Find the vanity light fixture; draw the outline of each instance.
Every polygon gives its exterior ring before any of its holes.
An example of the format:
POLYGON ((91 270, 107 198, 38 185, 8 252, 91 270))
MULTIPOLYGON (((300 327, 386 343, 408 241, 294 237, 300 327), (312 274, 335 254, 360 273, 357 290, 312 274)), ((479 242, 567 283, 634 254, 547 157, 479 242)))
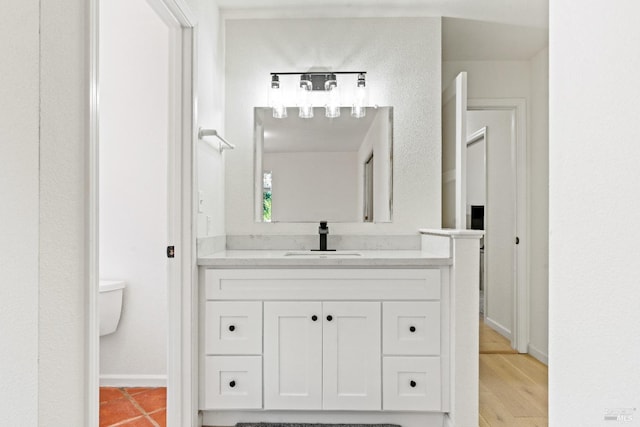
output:
POLYGON ((321 91, 326 93, 325 100, 325 116, 329 118, 336 118, 340 116, 341 97, 336 74, 358 74, 357 85, 354 92, 354 98, 352 102, 348 102, 352 107, 351 116, 358 118, 365 117, 365 109, 367 101, 366 96, 365 71, 346 71, 342 72, 285 72, 271 73, 270 105, 273 109, 273 118, 287 118, 287 112, 280 86, 279 75, 300 75, 300 81, 297 93, 297 102, 300 118, 313 118, 313 101, 312 92, 321 91))

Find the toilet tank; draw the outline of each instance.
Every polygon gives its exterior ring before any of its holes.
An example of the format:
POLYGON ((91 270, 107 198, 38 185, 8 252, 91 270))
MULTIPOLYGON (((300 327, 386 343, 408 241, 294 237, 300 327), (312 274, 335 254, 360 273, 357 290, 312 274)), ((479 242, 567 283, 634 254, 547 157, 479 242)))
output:
POLYGON ((100 336, 108 335, 116 331, 121 315, 122 309, 123 293, 125 286, 125 282, 117 280, 99 280, 99 322, 100 336))

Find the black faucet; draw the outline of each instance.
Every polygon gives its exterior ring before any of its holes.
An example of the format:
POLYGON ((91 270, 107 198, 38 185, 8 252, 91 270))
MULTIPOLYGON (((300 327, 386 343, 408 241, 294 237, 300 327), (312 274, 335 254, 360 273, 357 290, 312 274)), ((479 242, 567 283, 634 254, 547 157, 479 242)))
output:
POLYGON ((327 225, 327 221, 321 221, 318 229, 319 237, 319 249, 315 250, 316 251, 335 251, 335 249, 327 249, 327 236, 329 233, 329 229, 327 225))

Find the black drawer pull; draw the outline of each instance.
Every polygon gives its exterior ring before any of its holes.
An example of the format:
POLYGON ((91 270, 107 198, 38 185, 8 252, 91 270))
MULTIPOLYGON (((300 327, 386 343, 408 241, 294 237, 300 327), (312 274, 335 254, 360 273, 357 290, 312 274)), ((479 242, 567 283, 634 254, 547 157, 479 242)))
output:
POLYGON ((233 325, 231 325, 228 327, 229 331, 233 332, 235 330, 235 326, 233 325))
POLYGON ((232 380, 229 384, 230 387, 233 388, 237 385, 236 384, 235 380, 232 380))
POLYGON ((326 317, 327 321, 332 321, 333 319, 334 318, 330 315, 329 315, 326 317))
POLYGON ((318 319, 316 315, 313 315, 311 318, 311 320, 315 322, 318 319))
POLYGON ((413 388, 415 388, 417 384, 415 381, 411 380, 410 382, 410 386, 413 388))
POLYGON ((411 333, 414 333, 416 331, 416 327, 414 326, 410 326, 409 330, 410 330, 411 333))

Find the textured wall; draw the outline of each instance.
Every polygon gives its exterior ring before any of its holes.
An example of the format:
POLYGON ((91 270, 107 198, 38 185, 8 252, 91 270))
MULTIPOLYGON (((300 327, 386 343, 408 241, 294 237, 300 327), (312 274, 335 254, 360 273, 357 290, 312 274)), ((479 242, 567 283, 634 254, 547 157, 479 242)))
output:
POLYGON ((587 7, 577 7, 573 0, 555 0, 550 2, 549 171, 549 261, 549 325, 549 397, 551 426, 571 426, 640 425, 640 414, 636 409, 629 423, 604 421, 606 408, 640 408, 640 369, 638 363, 640 351, 640 261, 640 228, 637 221, 640 208, 639 136, 640 132, 640 86, 637 82, 640 59, 638 53, 640 3, 636 0, 602 1, 590 1, 587 7))
POLYGON ((40 3, 40 59, 40 228, 39 251, 40 262, 39 281, 39 370, 38 411, 40 423, 53 427, 84 426, 86 407, 86 352, 85 323, 87 307, 86 285, 86 161, 88 106, 89 101, 87 79, 88 2, 84 0, 62 0, 40 3))
POLYGON ((33 426, 37 425, 38 383, 38 253, 39 211, 38 191, 39 167, 39 36, 39 2, 35 0, 16 0, 10 2, 10 7, 3 7, 3 23, 0 27, 0 51, 4 53, 0 65, 0 166, 0 240, 5 248, 0 260, 0 358, 0 426, 33 426))
POLYGON ((332 234, 414 234, 419 227, 440 227, 440 161, 441 131, 440 127, 441 103, 440 75, 441 61, 441 27, 439 18, 395 18, 391 19, 344 19, 226 20, 226 135, 238 148, 227 154, 226 175, 226 234, 314 234, 317 226, 310 224, 273 224, 253 223, 253 106, 267 106, 267 93, 271 71, 300 71, 315 67, 327 67, 334 70, 366 70, 371 103, 394 107, 394 153, 393 222, 388 224, 334 224, 332 234))
MULTIPOLYGON (((224 118, 224 82, 223 41, 219 13, 214 0, 186 0, 192 10, 198 17, 197 42, 198 67, 197 72, 197 125, 204 128, 212 128, 217 130, 226 137, 224 118)), ((204 202, 202 206, 204 212, 197 214, 197 237, 216 236, 225 236, 225 196, 224 192, 225 166, 224 157, 231 155, 226 153, 222 155, 206 142, 199 141, 197 148, 197 190, 202 191, 204 202)), ((212 137, 207 137, 207 141, 213 141, 217 146, 217 140, 212 137)))

